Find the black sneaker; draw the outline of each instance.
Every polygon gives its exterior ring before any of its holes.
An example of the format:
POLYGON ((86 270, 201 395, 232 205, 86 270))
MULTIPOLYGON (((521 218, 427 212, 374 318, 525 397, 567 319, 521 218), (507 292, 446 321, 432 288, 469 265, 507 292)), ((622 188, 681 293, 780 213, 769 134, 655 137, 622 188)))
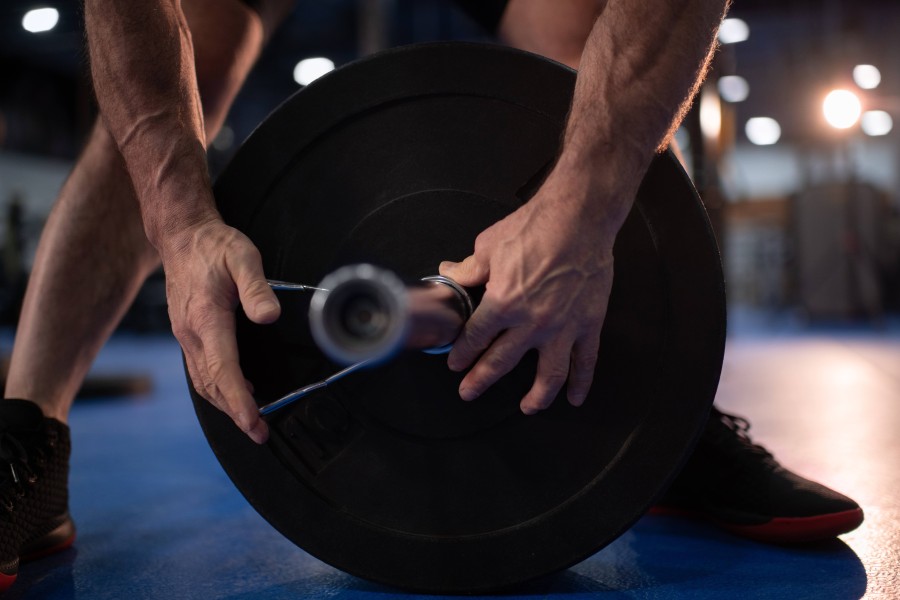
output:
POLYGON ((75 539, 75 526, 68 512, 68 497, 67 484, 70 443, 68 426, 56 420, 45 417, 37 405, 28 400, 0 400, 0 592, 9 588, 16 579, 19 562, 41 557, 68 548, 75 539))
POLYGON ((751 441, 748 435, 749 423, 744 419, 722 413, 714 408, 697 448, 667 492, 651 512, 658 514, 676 514, 704 518, 737 535, 761 541, 777 543, 795 543, 825 540, 857 528, 863 522, 863 511, 855 501, 822 485, 801 477, 783 468, 767 450, 751 441))

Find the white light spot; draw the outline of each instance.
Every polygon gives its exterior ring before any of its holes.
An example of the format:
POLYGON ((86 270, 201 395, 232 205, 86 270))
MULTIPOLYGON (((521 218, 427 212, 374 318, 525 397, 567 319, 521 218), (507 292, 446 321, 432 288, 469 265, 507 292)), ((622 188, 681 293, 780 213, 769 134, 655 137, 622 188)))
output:
POLYGON ((40 8, 28 11, 23 18, 22 23, 23 28, 28 31, 34 33, 49 31, 55 27, 59 19, 59 12, 54 8, 40 8))
POLYGON ((864 112, 861 119, 861 128, 868 136, 880 136, 887 135, 892 130, 893 124, 892 116, 884 111, 877 110, 864 112))
POLYGON ((723 44, 731 44, 746 41, 749 37, 749 27, 745 21, 737 18, 728 18, 723 21, 718 33, 718 39, 723 44))
POLYGON ((781 128, 777 121, 768 117, 756 117, 748 120, 745 127, 745 132, 748 138, 753 144, 760 145, 773 145, 781 138, 781 128))
POLYGON ((826 121, 833 127, 839 129, 846 129, 852 127, 859 119, 861 112, 861 104, 859 98, 854 94, 847 90, 834 90, 827 95, 823 103, 823 110, 826 121))
POLYGON ((737 103, 746 100, 749 94, 749 84, 745 78, 734 75, 721 77, 718 82, 718 89, 721 96, 726 102, 737 103))
POLYGON ((863 89, 874 89, 881 83, 881 73, 874 65, 857 65, 853 70, 853 79, 858 86, 863 89))
POLYGON ((309 85, 311 82, 334 69, 335 65, 330 59, 319 57, 315 58, 310 58, 302 60, 295 66, 293 74, 294 80, 301 85, 309 85))
POLYGON ((722 115, 720 98, 710 85, 702 88, 700 99, 700 122, 701 130, 705 138, 712 140, 718 140, 720 136, 722 124, 722 115))

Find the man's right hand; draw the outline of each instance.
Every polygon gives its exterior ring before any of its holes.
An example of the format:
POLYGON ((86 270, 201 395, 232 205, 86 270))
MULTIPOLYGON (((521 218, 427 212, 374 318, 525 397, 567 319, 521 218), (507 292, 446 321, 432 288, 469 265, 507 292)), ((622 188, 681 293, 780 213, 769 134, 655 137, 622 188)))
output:
POLYGON ((165 272, 169 313, 174 333, 184 351, 187 367, 197 392, 233 419, 236 425, 257 443, 264 443, 268 437, 268 425, 259 417, 258 407, 252 395, 252 386, 241 373, 235 331, 235 310, 239 302, 250 320, 259 324, 273 323, 280 316, 280 306, 264 275, 259 251, 244 234, 228 226, 218 218, 211 218, 205 222, 187 227, 165 240, 161 253, 165 272))

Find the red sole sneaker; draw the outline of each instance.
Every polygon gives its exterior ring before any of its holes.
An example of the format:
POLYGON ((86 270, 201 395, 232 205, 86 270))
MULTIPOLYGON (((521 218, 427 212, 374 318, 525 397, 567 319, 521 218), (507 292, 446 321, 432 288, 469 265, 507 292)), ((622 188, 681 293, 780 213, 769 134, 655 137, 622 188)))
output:
POLYGON ((831 539, 855 529, 860 526, 864 519, 864 514, 861 508, 834 513, 805 517, 777 517, 763 523, 751 525, 744 525, 722 521, 700 512, 662 506, 653 506, 648 514, 686 517, 707 521, 735 535, 761 542, 787 544, 817 542, 831 539))

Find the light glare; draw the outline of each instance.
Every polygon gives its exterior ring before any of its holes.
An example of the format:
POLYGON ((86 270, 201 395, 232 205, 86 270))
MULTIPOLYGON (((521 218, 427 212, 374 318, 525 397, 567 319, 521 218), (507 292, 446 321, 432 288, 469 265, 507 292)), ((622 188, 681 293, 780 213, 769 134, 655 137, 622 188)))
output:
POLYGON ((334 69, 335 65, 331 59, 320 57, 301 60, 295 67, 293 74, 294 79, 298 84, 306 86, 316 79, 326 74, 334 69))
POLYGON ((29 32, 36 33, 48 31, 54 28, 58 22, 59 18, 59 12, 54 8, 41 8, 28 11, 25 15, 22 21, 23 28, 29 32))
POLYGON ((865 134, 872 136, 880 136, 887 135, 892 130, 893 124, 892 116, 884 111, 876 110, 874 111, 868 111, 863 114, 861 120, 861 127, 865 134))
POLYGON ((870 65, 857 65, 853 70, 853 78, 856 84, 862 89, 873 89, 877 88, 881 81, 881 74, 877 67, 870 65))
POLYGON ((721 105, 719 97, 711 87, 704 86, 701 93, 700 102, 700 119, 701 131, 706 138, 712 140, 718 140, 720 136, 722 123, 722 118, 721 105))
POLYGON ((748 138, 753 144, 760 145, 773 145, 781 138, 781 128, 777 121, 768 117, 756 117, 748 120, 745 127, 745 132, 748 138))
POLYGON ((719 41, 723 44, 731 44, 746 41, 749 37, 749 27, 745 21, 737 18, 726 18, 721 25, 718 34, 719 41))
POLYGON ((734 75, 721 77, 718 82, 718 90, 723 100, 733 103, 737 103, 746 100, 749 95, 749 84, 745 78, 734 75))
POLYGON ((826 121, 833 127, 839 129, 846 129, 852 127, 859 119, 862 110, 859 98, 854 94, 847 90, 834 90, 827 95, 823 103, 823 110, 826 121))

